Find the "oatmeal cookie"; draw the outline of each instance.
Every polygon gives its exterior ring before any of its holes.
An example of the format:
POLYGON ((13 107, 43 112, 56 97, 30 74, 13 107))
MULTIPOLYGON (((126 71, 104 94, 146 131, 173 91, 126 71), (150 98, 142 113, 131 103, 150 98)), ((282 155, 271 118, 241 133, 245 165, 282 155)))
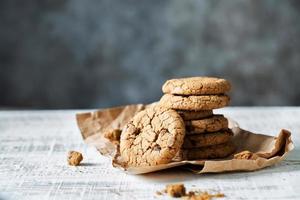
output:
POLYGON ((186 121, 191 120, 196 120, 205 118, 210 117, 213 115, 213 111, 211 110, 195 111, 181 110, 177 110, 177 111, 183 119, 184 120, 186 121))
POLYGON ((159 104, 164 107, 179 110, 193 110, 197 111, 204 110, 210 110, 224 107, 228 105, 230 100, 229 96, 225 95, 212 95, 192 96, 178 96, 170 94, 164 94, 160 100, 159 104))
POLYGON ((184 142, 182 146, 184 148, 198 148, 215 145, 221 144, 230 141, 233 135, 232 131, 228 129, 228 130, 210 133, 199 134, 189 135, 187 134, 184 139, 184 142))
POLYGON ((128 122, 121 133, 120 146, 120 152, 126 163, 130 166, 150 166, 169 163, 179 150, 181 148, 185 134, 185 128, 183 120, 176 111, 157 106, 154 106, 144 110, 135 115, 130 122, 128 122))
POLYGON ((174 159, 174 161, 185 160, 190 160, 205 159, 209 159, 222 158, 227 157, 233 153, 236 149, 235 145, 231 142, 226 143, 212 146, 199 148, 189 149, 183 149, 179 151, 177 155, 174 159))
POLYGON ((191 78, 186 78, 172 79, 165 82, 162 88, 163 93, 182 95, 200 95, 207 94, 211 95, 214 94, 222 94, 226 92, 230 91, 231 87, 230 83, 227 80, 218 78, 210 77, 189 77, 191 78))
POLYGON ((228 129, 228 120, 222 115, 213 115, 213 116, 208 118, 197 120, 185 121, 186 129, 189 133, 194 134, 196 134, 208 132, 214 132, 226 129, 228 129))

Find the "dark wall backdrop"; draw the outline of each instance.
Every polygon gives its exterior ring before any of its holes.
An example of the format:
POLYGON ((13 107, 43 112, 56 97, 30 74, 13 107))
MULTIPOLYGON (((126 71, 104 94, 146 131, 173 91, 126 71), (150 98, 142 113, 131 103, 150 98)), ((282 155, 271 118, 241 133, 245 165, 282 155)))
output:
POLYGON ((26 1, 8 0, 0 0, 0 107, 61 108, 87 108, 104 107, 132 103, 157 101, 161 95, 161 85, 167 79, 174 77, 205 75, 220 76, 228 79, 233 83, 232 105, 300 105, 300 1, 262 0, 249 1, 229 0, 225 1, 215 0, 153 0, 149 1, 139 0, 30 0, 26 1))

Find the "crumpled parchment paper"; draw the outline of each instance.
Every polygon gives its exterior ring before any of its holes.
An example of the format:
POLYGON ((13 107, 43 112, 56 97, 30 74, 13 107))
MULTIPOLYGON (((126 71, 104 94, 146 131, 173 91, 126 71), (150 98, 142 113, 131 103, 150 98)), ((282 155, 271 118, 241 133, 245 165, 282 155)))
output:
POLYGON ((252 171, 264 168, 276 164, 283 160, 286 156, 294 147, 291 137, 291 133, 287 130, 281 129, 277 137, 270 136, 263 134, 257 134, 241 129, 235 121, 229 118, 229 126, 232 130, 234 134, 233 141, 237 147, 237 149, 235 153, 229 157, 221 159, 185 161, 178 161, 155 166, 139 167, 128 167, 124 164, 118 150, 118 145, 105 138, 103 135, 106 130, 113 129, 122 129, 125 124, 138 112, 148 107, 142 104, 137 104, 99 110, 94 112, 80 113, 76 115, 77 123, 85 142, 90 145, 95 146, 102 155, 112 159, 112 165, 125 171, 131 174, 140 174, 152 172, 179 166, 183 166, 197 174, 206 173, 217 173, 235 171, 252 171), (235 159, 234 154, 241 152, 247 150, 255 154, 255 159, 235 159))

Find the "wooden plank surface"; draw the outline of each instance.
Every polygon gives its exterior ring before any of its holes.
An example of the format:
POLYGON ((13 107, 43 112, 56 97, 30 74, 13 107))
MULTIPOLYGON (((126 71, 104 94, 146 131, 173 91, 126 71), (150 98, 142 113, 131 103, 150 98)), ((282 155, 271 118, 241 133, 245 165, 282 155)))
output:
POLYGON ((112 167, 109 160, 103 157, 92 147, 88 147, 83 143, 75 121, 75 113, 80 111, 71 110, 67 111, 0 111, 0 199, 107 199, 111 200, 128 199, 170 199, 165 196, 156 196, 156 191, 161 190, 169 183, 183 182, 188 189, 199 189, 211 191, 219 191, 225 194, 227 199, 300 199, 300 151, 298 147, 300 143, 300 108, 294 107, 232 107, 216 111, 236 120, 242 128, 255 132, 276 135, 282 127, 288 129, 292 132, 292 136, 296 149, 288 156, 287 160, 278 165, 255 172, 248 172, 217 174, 195 175, 182 169, 176 169, 144 175, 128 175, 112 167), (83 152, 84 158, 82 166, 76 167, 69 167, 66 162, 66 154, 68 150, 77 150, 83 152))

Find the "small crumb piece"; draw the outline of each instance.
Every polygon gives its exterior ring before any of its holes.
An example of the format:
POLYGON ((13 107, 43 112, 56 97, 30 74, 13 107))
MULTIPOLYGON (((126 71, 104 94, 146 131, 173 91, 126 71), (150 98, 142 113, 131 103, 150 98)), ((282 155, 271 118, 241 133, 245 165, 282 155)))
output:
POLYGON ((166 186, 166 190, 167 194, 171 196, 172 197, 181 197, 186 195, 186 191, 184 185, 185 184, 171 184, 166 186))
POLYGON ((119 129, 112 129, 114 130, 109 130, 104 133, 104 137, 108 139, 113 142, 116 141, 120 141, 120 136, 122 131, 119 129))
POLYGON ((226 196, 222 193, 218 193, 214 195, 214 197, 221 198, 225 197, 226 196))
POLYGON ((225 195, 221 193, 213 194, 209 194, 209 193, 205 191, 206 192, 195 193, 197 192, 189 192, 187 196, 184 197, 185 200, 211 200, 213 198, 220 198, 225 197, 225 195))
POLYGON ((157 195, 161 195, 165 193, 172 197, 182 197, 182 199, 187 200, 211 200, 214 198, 222 198, 226 196, 222 193, 211 194, 206 191, 197 190, 195 191, 189 191, 187 194, 186 191, 184 184, 169 184, 171 185, 167 185, 165 190, 161 192, 159 191, 156 192, 157 195))
POLYGON ((240 159, 253 160, 257 159, 258 157, 256 154, 249 151, 243 151, 239 153, 234 155, 235 160, 236 159, 240 159))
POLYGON ((68 158, 67 160, 69 165, 74 166, 76 166, 80 164, 80 163, 83 159, 83 157, 81 153, 79 152, 73 151, 69 151, 68 154, 68 158))

